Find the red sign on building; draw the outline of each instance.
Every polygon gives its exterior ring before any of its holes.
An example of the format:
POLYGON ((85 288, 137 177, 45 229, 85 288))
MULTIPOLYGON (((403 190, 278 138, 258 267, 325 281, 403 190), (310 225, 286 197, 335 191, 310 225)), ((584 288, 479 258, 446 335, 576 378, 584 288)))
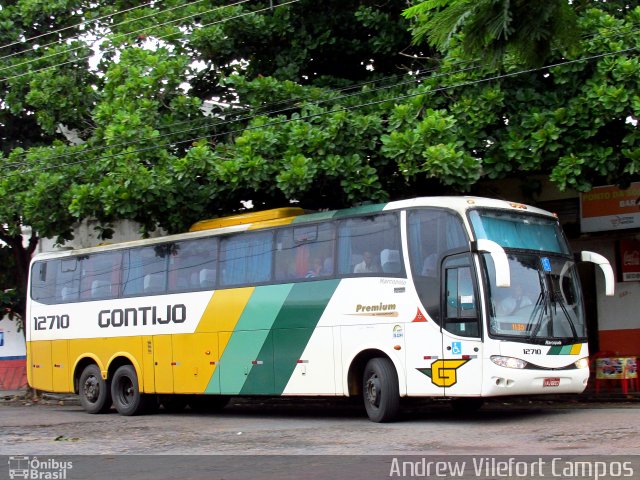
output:
POLYGON ((640 241, 631 239, 624 239, 619 241, 619 256, 622 281, 640 281, 640 241))

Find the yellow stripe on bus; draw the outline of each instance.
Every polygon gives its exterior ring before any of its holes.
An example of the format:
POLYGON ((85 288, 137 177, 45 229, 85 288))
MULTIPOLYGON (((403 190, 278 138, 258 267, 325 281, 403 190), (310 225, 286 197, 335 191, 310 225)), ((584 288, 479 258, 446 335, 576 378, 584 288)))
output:
MULTIPOLYGON (((196 330, 196 333, 209 332, 232 332, 249 300, 254 291, 255 287, 222 290, 215 291, 207 306, 196 330)), ((224 349, 223 345, 220 345, 221 353, 224 349)))

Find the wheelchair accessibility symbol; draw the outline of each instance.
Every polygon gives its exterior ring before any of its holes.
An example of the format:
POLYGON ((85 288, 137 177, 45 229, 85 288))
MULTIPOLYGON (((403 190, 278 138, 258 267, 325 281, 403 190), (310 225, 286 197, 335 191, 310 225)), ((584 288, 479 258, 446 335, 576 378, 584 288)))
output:
POLYGON ((461 342, 452 342, 452 354, 462 354, 462 346, 461 342))

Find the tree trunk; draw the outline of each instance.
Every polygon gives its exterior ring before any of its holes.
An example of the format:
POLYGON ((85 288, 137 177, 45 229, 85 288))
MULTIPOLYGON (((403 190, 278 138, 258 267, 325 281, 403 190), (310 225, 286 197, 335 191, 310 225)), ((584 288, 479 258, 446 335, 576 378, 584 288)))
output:
MULTIPOLYGON (((26 309, 26 299, 28 284, 29 268, 31 257, 36 248, 38 242, 38 238, 35 232, 33 232, 27 242, 26 246, 22 235, 9 235, 6 230, 0 232, 0 240, 4 241, 10 248, 15 261, 16 285, 18 299, 12 311, 22 319, 25 319, 26 309)), ((23 334, 27 330, 23 328, 23 334)))

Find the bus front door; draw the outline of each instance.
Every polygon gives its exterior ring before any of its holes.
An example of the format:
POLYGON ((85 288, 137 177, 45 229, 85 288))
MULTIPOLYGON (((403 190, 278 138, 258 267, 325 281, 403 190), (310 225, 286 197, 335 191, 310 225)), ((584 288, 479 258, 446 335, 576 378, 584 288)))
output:
POLYGON ((442 350, 443 354, 439 371, 434 371, 432 375, 440 381, 446 396, 480 396, 482 384, 482 337, 478 288, 475 280, 476 276, 471 263, 470 254, 460 254, 447 257, 443 263, 442 277, 444 281, 443 304, 441 311, 442 350))

